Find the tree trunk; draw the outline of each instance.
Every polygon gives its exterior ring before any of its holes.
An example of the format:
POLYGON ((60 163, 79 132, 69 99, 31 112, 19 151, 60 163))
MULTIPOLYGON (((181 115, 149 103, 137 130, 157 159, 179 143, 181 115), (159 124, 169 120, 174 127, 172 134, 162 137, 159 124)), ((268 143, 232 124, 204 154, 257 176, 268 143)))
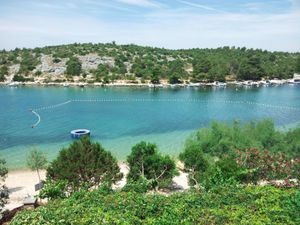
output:
POLYGON ((40 173, 39 174, 39 169, 37 169, 38 179, 39 177, 39 184, 41 182, 40 173))

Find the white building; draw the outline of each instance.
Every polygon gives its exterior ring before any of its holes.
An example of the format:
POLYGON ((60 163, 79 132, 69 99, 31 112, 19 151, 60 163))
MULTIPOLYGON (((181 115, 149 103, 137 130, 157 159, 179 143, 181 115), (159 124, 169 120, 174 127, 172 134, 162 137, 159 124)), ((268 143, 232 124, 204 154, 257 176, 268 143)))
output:
POLYGON ((300 80, 300 74, 294 73, 293 79, 296 80, 300 80))

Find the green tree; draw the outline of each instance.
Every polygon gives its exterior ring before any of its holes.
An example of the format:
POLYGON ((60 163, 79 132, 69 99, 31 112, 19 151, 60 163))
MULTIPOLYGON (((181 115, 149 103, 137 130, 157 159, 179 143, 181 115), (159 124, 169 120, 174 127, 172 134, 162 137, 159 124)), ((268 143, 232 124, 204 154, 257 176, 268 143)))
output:
POLYGON ((203 152, 199 146, 192 142, 187 142, 184 151, 179 155, 179 159, 184 163, 184 167, 187 172, 188 172, 189 176, 189 184, 193 186, 199 187, 204 171, 205 173, 209 167, 209 163, 203 152))
POLYGON ((150 82, 153 84, 159 84, 160 83, 159 78, 157 75, 153 74, 152 73, 150 82))
POLYGON ((122 174, 116 160, 109 151, 107 151, 97 142, 93 143, 88 137, 84 137, 79 140, 74 142, 67 148, 62 149, 59 153, 58 157, 53 161, 51 163, 47 170, 47 176, 55 181, 67 181, 71 191, 75 191, 80 189, 83 187, 93 187, 105 182, 109 183, 110 185, 118 181, 122 178, 123 174, 122 174))
POLYGON ((204 73, 208 73, 211 68, 211 63, 208 59, 203 57, 202 59, 202 57, 200 58, 194 59, 193 64, 193 73, 195 74, 204 73))
POLYGON ((1 220, 3 208, 7 202, 9 195, 8 188, 3 184, 7 175, 8 171, 5 165, 5 160, 1 159, 0 160, 0 182, 1 180, 0 187, 0 218, 1 220))
POLYGON ((31 150, 27 156, 26 162, 27 160, 27 165, 31 170, 35 170, 36 171, 38 175, 39 181, 41 181, 40 173, 40 169, 41 170, 46 168, 47 160, 46 156, 43 152, 36 150, 38 149, 35 149, 31 150))
POLYGON ((8 75, 8 67, 4 65, 4 67, 3 65, 0 69, 0 81, 5 81, 5 76, 8 75))
POLYGON ((34 70, 39 63, 39 60, 28 51, 25 51, 22 55, 22 61, 20 62, 20 66, 19 73, 27 75, 30 71, 34 70))
POLYGON ((300 73, 300 56, 298 56, 296 62, 296 67, 295 71, 296 73, 300 73))
POLYGON ((82 70, 81 65, 81 63, 77 57, 71 57, 66 64, 67 65, 66 72, 69 75, 76 76, 80 75, 82 70))
POLYGON ((127 157, 127 161, 129 165, 130 170, 127 176, 128 180, 138 181, 140 179, 146 179, 151 183, 153 188, 158 188, 167 187, 172 184, 172 178, 178 174, 175 163, 169 156, 164 156, 159 153, 156 145, 154 144, 143 142, 141 142, 132 147, 131 154, 127 157))
POLYGON ((243 172, 243 168, 239 166, 235 160, 231 157, 225 156, 227 157, 223 157, 209 167, 202 176, 201 179, 201 186, 205 188, 206 190, 221 189, 222 187, 231 186, 231 188, 236 187, 238 183, 239 185, 240 179, 240 177, 243 172))
POLYGON ((169 83, 172 84, 178 84, 182 83, 180 80, 180 76, 176 74, 174 74, 170 76, 169 79, 169 83))
POLYGON ((95 70, 96 77, 96 81, 100 81, 102 77, 103 78, 104 76, 104 78, 107 77, 106 79, 108 78, 109 72, 109 68, 108 66, 103 64, 99 64, 96 71, 95 70))
POLYGON ((245 80, 259 80, 264 74, 264 72, 261 64, 261 60, 259 56, 255 55, 251 56, 250 56, 243 61, 242 62, 240 65, 239 71, 238 74, 238 78, 245 80))

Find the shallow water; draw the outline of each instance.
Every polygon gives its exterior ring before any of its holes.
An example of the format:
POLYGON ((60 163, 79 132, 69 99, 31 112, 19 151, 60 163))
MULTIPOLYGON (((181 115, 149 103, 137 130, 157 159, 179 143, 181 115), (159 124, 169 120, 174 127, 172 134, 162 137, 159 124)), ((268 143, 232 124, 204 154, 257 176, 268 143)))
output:
POLYGON ((0 127, 0 155, 6 159, 9 168, 19 168, 24 166, 26 153, 33 148, 37 148, 47 152, 48 158, 52 159, 62 147, 66 146, 71 142, 70 131, 74 129, 83 128, 90 129, 93 139, 101 142, 103 146, 112 151, 117 158, 123 161, 134 144, 142 140, 156 142, 162 152, 174 155, 181 151, 185 140, 194 130, 207 125, 213 120, 218 120, 228 122, 238 119, 244 122, 252 120, 259 120, 263 118, 272 118, 278 127, 292 126, 300 122, 300 86, 283 85, 275 87, 245 88, 206 88, 164 89, 156 90, 145 88, 73 88, 51 87, 0 87, 0 127), (36 111, 42 120, 34 129, 30 127, 38 121, 38 117, 31 113, 29 109, 36 111))

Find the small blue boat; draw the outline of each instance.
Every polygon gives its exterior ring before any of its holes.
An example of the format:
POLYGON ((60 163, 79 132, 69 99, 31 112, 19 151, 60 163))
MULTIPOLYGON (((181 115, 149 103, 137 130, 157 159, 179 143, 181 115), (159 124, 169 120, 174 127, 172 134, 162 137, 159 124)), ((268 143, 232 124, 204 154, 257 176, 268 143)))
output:
POLYGON ((90 136, 90 130, 86 129, 75 129, 77 130, 72 130, 70 133, 72 138, 75 139, 79 139, 83 136, 90 136))

